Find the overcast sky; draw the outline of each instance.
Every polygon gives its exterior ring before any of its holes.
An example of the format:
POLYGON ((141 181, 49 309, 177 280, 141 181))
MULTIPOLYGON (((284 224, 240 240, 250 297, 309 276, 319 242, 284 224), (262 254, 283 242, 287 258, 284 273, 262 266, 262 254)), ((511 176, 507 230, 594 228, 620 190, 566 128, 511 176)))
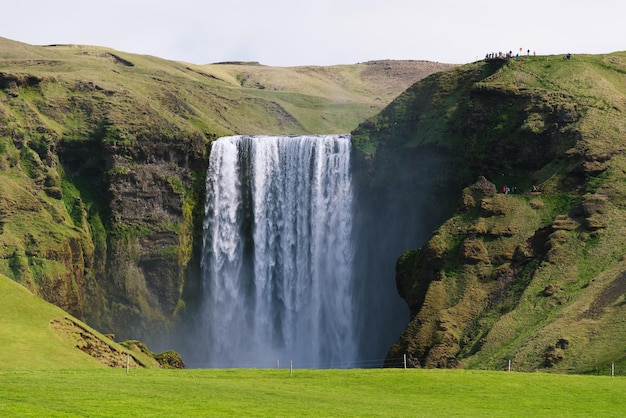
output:
POLYGON ((67 43, 104 46, 127 52, 145 54, 198 64, 226 61, 258 61, 265 65, 280 66, 349 64, 379 59, 414 59, 464 64, 481 58, 488 52, 530 50, 538 54, 603 53, 626 50, 626 0, 531 0, 519 1, 495 0, 211 0, 11 0, 1 6, 0 36, 35 45, 67 43))

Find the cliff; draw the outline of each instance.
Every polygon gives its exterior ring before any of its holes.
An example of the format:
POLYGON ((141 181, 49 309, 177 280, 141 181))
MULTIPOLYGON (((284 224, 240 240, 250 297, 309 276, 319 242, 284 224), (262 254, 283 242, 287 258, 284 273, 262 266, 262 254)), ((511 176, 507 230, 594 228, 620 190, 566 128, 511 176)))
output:
POLYGON ((432 75, 411 87, 378 115, 362 124, 352 135, 361 163, 370 173, 362 188, 386 192, 401 185, 406 201, 431 232, 420 247, 406 251, 396 262, 397 289, 410 308, 410 322, 395 345, 388 351, 387 365, 405 354, 413 367, 455 367, 505 369, 510 359, 514 371, 543 369, 565 372, 593 372, 625 359, 624 321, 625 310, 626 244, 622 236, 626 227, 626 163, 624 156, 626 133, 626 52, 597 56, 573 56, 570 60, 559 56, 525 57, 519 60, 477 62, 432 75), (432 217, 433 210, 445 215, 441 222, 432 217))
POLYGON ((380 61, 349 66, 273 68, 253 63, 194 65, 96 47, 72 45, 33 46, 0 38, 0 272, 103 332, 116 334, 120 339, 138 338, 151 341, 179 322, 198 293, 200 277, 198 273, 204 198, 204 182, 210 142, 221 135, 245 133, 275 133, 348 132, 368 117, 374 115, 414 81, 450 65, 413 61, 380 61))

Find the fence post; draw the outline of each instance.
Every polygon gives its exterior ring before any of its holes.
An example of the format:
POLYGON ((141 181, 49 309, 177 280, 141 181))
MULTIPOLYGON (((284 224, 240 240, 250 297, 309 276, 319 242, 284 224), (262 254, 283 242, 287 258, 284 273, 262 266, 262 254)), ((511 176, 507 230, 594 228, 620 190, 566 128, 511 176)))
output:
POLYGON ((126 374, 130 373, 129 372, 130 359, 130 355, 131 354, 127 353, 126 370, 126 374))
POLYGON ((614 363, 612 363, 611 370, 611 377, 614 377, 615 368, 614 363))
POLYGON ((403 356, 403 365, 404 369, 407 369, 407 359, 406 352, 403 356))
POLYGON ((276 362, 276 368, 279 369, 280 368, 279 361, 278 359, 276 362))
POLYGON ((511 361, 509 358, 508 363, 508 372, 511 372, 511 361))
POLYGON ((290 360, 290 378, 293 374, 293 362, 294 361, 290 360))

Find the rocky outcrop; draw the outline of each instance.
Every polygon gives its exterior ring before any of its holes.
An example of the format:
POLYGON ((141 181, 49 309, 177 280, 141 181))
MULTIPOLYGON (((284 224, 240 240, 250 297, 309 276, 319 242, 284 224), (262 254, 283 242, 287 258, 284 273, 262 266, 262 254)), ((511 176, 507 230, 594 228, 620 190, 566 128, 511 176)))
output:
POLYGON ((88 296, 89 300, 102 301, 87 307, 84 315, 87 321, 106 331, 114 332, 123 338, 134 336, 154 338, 149 329, 156 326, 163 333, 163 326, 174 323, 181 301, 186 270, 194 251, 194 233, 200 221, 194 212, 203 195, 202 182, 207 162, 207 139, 199 136, 184 138, 169 138, 156 133, 146 133, 131 144, 120 144, 110 140, 106 142, 95 140, 78 144, 59 144, 59 158, 69 176, 74 179, 88 172, 106 193, 102 202, 107 207, 100 212, 109 219, 109 231, 97 250, 100 255, 97 285, 88 296))
MULTIPOLYGON (((621 135, 626 129, 622 95, 608 97, 557 74, 562 63, 552 56, 541 62, 523 61, 475 63, 429 77, 408 90, 379 115, 365 122, 355 133, 355 145, 369 165, 369 177, 378 181, 395 172, 387 166, 389 160, 399 163, 438 147, 446 162, 443 170, 431 172, 428 177, 412 177, 413 168, 403 171, 414 185, 416 194, 427 190, 431 207, 450 208, 450 195, 456 196, 455 213, 441 224, 427 223, 435 231, 419 248, 405 251, 396 264, 396 285, 410 310, 410 320, 396 344, 389 351, 386 362, 392 368, 405 354, 413 367, 464 367, 497 369, 506 367, 509 359, 518 371, 545 368, 560 371, 586 371, 599 366, 598 357, 619 359, 626 346, 602 343, 619 339, 609 324, 625 312, 615 297, 604 297, 622 288, 625 244, 617 239, 624 227, 623 200, 624 163, 616 156, 623 150, 621 135), (613 103, 607 107, 590 104, 591 97, 613 103), (386 159, 396 151, 397 159, 386 159)), ((591 58, 579 68, 610 68, 617 79, 588 76, 589 86, 623 79, 623 70, 611 67, 609 60, 591 58)), ((422 215, 420 203, 412 203, 415 217, 422 215)))
POLYGON ((170 369, 184 369, 185 365, 181 355, 175 351, 170 350, 160 353, 154 353, 149 350, 145 343, 135 340, 128 340, 119 344, 132 352, 136 352, 144 354, 149 358, 153 359, 161 368, 170 369))
POLYGON ((139 367, 143 368, 148 366, 145 361, 139 358, 130 351, 124 351, 110 341, 98 335, 79 322, 70 317, 54 318, 50 323, 51 328, 55 330, 59 335, 69 343, 108 367, 115 368, 131 367, 135 368, 139 367))

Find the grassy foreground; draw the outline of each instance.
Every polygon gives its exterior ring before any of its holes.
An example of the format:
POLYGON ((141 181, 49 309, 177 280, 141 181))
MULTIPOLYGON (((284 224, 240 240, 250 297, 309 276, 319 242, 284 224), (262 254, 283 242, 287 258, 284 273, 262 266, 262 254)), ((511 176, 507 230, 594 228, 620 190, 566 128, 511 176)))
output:
POLYGON ((0 416, 294 416, 529 416, 623 416, 626 412, 626 379, 594 376, 513 373, 458 370, 379 369, 375 370, 295 370, 291 378, 287 369, 275 370, 242 369, 226 370, 133 370, 127 375, 123 369, 63 371, 0 371, 0 416))

